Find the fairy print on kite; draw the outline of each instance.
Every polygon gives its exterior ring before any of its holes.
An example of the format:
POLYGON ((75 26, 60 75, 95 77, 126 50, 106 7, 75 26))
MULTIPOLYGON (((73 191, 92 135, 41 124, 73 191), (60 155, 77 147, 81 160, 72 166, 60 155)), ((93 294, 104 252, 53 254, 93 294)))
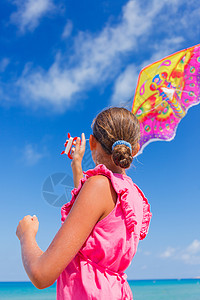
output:
POLYGON ((132 111, 139 120, 141 129, 141 139, 140 144, 142 150, 148 143, 157 140, 171 140, 175 135, 178 124, 182 118, 186 115, 187 111, 190 107, 199 103, 200 101, 200 44, 171 55, 143 69, 140 73, 134 99, 133 102, 132 111))

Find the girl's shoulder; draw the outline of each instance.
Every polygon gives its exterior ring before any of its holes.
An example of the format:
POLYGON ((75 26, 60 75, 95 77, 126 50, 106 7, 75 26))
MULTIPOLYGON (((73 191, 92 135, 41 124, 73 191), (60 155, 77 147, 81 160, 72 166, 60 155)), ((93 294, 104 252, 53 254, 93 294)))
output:
POLYGON ((80 180, 78 188, 74 188, 72 191, 72 200, 68 203, 63 206, 61 210, 62 220, 63 223, 66 217, 73 205, 78 195, 82 189, 84 184, 87 182, 88 192, 91 187, 91 190, 95 191, 94 195, 101 194, 103 199, 107 198, 107 194, 110 193, 112 196, 113 189, 116 194, 116 207, 120 206, 123 212, 129 232, 132 233, 138 221, 137 215, 136 211, 141 210, 141 224, 140 239, 144 239, 147 234, 151 217, 150 206, 147 199, 139 187, 135 184, 129 176, 114 173, 102 164, 97 166, 93 169, 84 172, 84 177, 80 180))
MULTIPOLYGON (((137 223, 136 210, 137 205, 141 207, 142 213, 142 221, 140 233, 140 238, 141 240, 145 238, 148 232, 150 222, 152 215, 150 209, 150 205, 147 199, 142 191, 132 180, 130 176, 114 173, 105 166, 106 165, 101 164, 92 169, 85 172, 85 180, 96 175, 101 175, 105 176, 109 179, 114 189, 118 196, 117 204, 121 205, 126 220, 127 226, 130 232, 134 232, 134 228, 137 223)), ((98 176, 100 181, 102 179, 98 176)))
POLYGON ((100 177, 101 179, 103 176, 108 178, 111 182, 113 186, 117 193, 119 192, 119 190, 126 186, 128 189, 129 185, 128 182, 133 184, 132 180, 129 176, 116 173, 114 173, 110 170, 104 165, 103 164, 99 164, 93 169, 91 169, 85 172, 83 172, 84 174, 84 181, 88 180, 91 177, 97 176, 101 181, 100 177), (97 175, 102 175, 100 176, 97 175))

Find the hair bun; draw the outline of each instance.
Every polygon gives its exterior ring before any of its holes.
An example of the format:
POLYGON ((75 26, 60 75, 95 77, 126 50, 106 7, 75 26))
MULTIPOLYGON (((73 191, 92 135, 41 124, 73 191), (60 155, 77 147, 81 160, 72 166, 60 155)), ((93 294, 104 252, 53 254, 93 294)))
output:
MULTIPOLYGON (((93 133, 94 138, 99 142, 106 154, 110 155, 108 159, 112 158, 112 162, 116 165, 124 169, 129 168, 133 159, 132 154, 132 149, 137 149, 137 143, 139 143, 140 137, 140 125, 139 121, 133 113, 122 107, 113 107, 105 110, 98 114, 94 120, 92 125, 93 133)), ((104 159, 101 159, 102 164, 104 159)))
POLYGON ((123 144, 119 144, 121 145, 116 145, 113 149, 112 154, 112 158, 115 164, 120 167, 123 168, 129 168, 132 162, 133 158, 129 147, 123 144))

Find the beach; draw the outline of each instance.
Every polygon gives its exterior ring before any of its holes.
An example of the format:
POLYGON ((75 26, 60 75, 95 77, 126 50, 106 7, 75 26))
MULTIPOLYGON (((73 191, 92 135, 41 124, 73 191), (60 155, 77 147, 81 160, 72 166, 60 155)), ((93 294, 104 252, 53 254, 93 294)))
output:
MULTIPOLYGON (((200 279, 180 279, 148 280, 128 280, 129 284, 133 293, 134 300, 200 300, 200 279)), ((56 284, 48 288, 43 290, 39 290, 34 287, 31 282, 0 282, 0 299, 5 300, 28 300, 56 300, 56 284)))

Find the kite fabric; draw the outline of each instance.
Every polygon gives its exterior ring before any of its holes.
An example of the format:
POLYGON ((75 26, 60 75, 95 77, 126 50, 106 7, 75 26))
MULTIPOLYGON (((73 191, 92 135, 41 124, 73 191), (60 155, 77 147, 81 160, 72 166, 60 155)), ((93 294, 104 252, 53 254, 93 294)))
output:
POLYGON ((182 118, 186 115, 187 111, 190 107, 199 103, 200 101, 200 44, 195 46, 178 52, 152 64, 143 69, 140 73, 134 99, 133 100, 132 111, 136 116, 140 122, 141 136, 140 146, 142 150, 149 143, 156 140, 164 140, 168 141, 174 138, 178 124, 182 118))

